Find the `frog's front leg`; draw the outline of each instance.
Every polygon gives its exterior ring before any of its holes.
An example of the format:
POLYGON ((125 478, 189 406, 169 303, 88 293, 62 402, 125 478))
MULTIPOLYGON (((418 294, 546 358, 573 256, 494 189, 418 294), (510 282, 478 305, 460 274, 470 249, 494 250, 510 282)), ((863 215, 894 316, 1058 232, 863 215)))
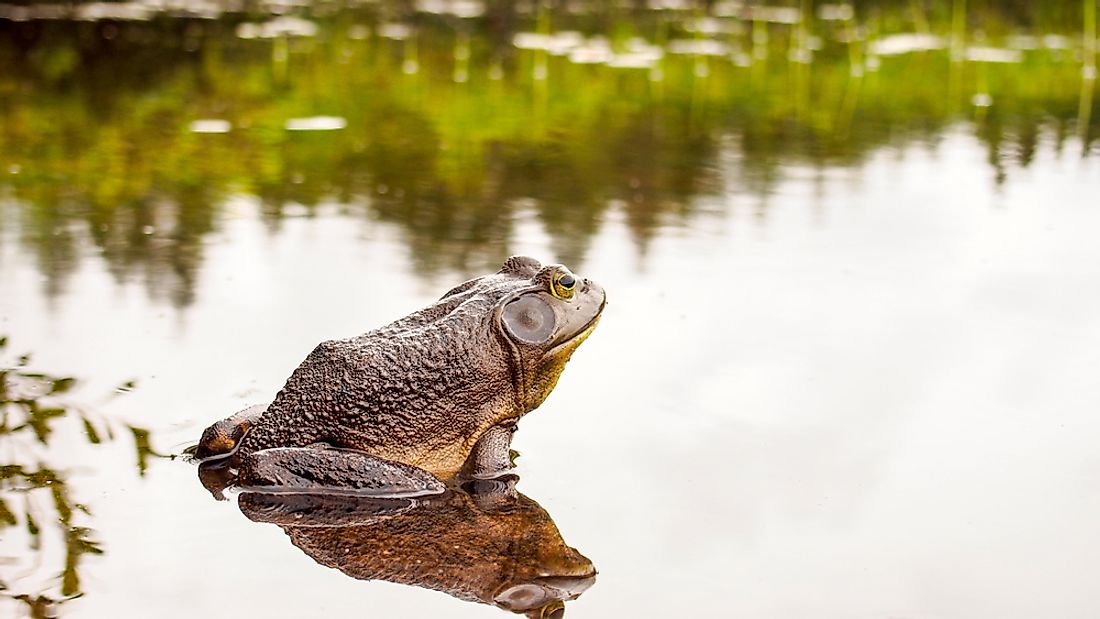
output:
POLYGON ((510 448, 511 441, 516 429, 515 421, 510 421, 492 427, 484 433, 475 445, 464 467, 463 476, 474 479, 491 479, 507 474, 514 468, 511 461, 510 448))
POLYGON ((330 447, 319 444, 307 447, 284 447, 261 450, 250 453, 242 458, 238 473, 238 481, 243 488, 270 491, 313 493, 350 494, 375 497, 398 498, 440 494, 446 490, 445 484, 429 472, 414 466, 377 457, 362 451, 330 447))

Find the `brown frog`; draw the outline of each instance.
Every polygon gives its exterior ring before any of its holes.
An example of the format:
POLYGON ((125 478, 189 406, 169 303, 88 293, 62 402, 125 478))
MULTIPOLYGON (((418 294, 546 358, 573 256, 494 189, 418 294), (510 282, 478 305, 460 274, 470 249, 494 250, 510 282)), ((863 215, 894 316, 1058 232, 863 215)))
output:
POLYGON ((331 491, 386 496, 442 493, 445 482, 460 477, 491 477, 510 468, 510 443, 518 419, 541 404, 552 390, 571 355, 595 328, 607 301, 603 288, 591 280, 579 278, 563 265, 543 265, 530 257, 511 257, 498 272, 470 280, 445 293, 436 303, 383 327, 352 338, 322 342, 306 357, 268 407, 256 406, 206 428, 195 454, 200 458, 225 458, 244 487, 331 491))

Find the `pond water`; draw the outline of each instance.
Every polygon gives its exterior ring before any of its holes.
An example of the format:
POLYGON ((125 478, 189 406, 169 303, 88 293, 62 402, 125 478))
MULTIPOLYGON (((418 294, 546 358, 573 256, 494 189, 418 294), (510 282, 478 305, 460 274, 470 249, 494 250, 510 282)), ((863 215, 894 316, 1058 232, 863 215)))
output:
MULTIPOLYGON (((1095 94, 1095 13, 1069 2, 1005 10, 956 2, 765 5, 664 3, 658 8, 549 3, 426 2, 355 6, 128 4, 0 6, 0 334, 5 368, 32 354, 22 369, 8 371, 0 449, 0 615, 77 617, 148 616, 508 616, 502 610, 380 577, 368 582, 320 565, 299 549, 309 541, 212 498, 179 455, 214 420, 271 397, 317 342, 364 332, 422 307, 465 278, 494 270, 512 253, 563 263, 607 288, 609 303, 600 326, 576 354, 549 400, 520 423, 516 522, 501 524, 456 497, 425 530, 460 547, 464 522, 475 547, 516 534, 546 552, 575 548, 600 574, 567 606, 568 617, 701 615, 767 617, 1095 617, 1100 607, 1094 576, 1100 567, 1100 417, 1100 111, 1095 94), (33 372, 78 379, 49 390, 33 372)), ((373 553, 389 551, 367 529, 346 532, 373 553)))

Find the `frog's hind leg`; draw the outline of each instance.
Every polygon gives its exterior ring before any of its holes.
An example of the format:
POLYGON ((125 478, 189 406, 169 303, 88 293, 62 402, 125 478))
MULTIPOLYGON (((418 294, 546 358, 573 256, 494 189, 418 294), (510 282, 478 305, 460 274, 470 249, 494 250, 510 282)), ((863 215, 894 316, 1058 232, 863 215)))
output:
POLYGON ((194 456, 199 459, 214 459, 227 457, 233 454, 239 446, 242 438, 246 435, 253 425, 268 408, 268 404, 252 406, 241 411, 206 428, 201 437, 194 456))
POLYGON ((348 494, 373 497, 402 498, 442 494, 446 489, 445 484, 430 473, 417 467, 376 457, 362 451, 315 445, 307 447, 283 447, 255 451, 242 458, 238 474, 238 482, 243 488, 267 492, 283 492, 348 494))

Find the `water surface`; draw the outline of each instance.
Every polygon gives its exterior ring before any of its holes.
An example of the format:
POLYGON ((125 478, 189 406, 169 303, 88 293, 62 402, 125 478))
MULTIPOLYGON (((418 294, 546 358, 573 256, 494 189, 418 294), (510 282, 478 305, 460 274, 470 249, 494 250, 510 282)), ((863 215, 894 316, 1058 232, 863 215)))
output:
MULTIPOLYGON (((567 606, 569 617, 701 615, 771 617, 1093 617, 1097 611, 1100 438, 1100 244, 1098 116, 1078 3, 1011 11, 948 2, 786 7, 778 12, 718 3, 707 9, 493 8, 469 17, 456 5, 379 5, 294 12, 297 23, 259 11, 80 21, 6 12, 0 30, 0 324, 6 365, 30 351, 30 368, 79 379, 65 401, 78 403, 43 441, 4 425, 2 462, 55 471, 78 510, 56 527, 55 482, 33 491, 6 476, 2 496, 17 524, 2 529, 0 578, 10 593, 59 599, 63 617, 240 615, 506 616, 502 611, 421 588, 358 580, 312 562, 275 525, 252 522, 231 504, 212 500, 189 464, 152 455, 179 453, 213 420, 272 397, 298 362, 321 340, 357 334, 414 311, 467 277, 491 270, 513 252, 564 263, 608 289, 609 305, 598 329, 577 353, 552 397, 519 426, 519 490, 548 513, 562 538, 599 569, 596 584, 567 606), (71 566, 74 527, 97 547, 71 566), (92 445, 81 413, 103 437, 92 445)), ((27 603, 8 600, 0 608, 29 615, 27 603)))

